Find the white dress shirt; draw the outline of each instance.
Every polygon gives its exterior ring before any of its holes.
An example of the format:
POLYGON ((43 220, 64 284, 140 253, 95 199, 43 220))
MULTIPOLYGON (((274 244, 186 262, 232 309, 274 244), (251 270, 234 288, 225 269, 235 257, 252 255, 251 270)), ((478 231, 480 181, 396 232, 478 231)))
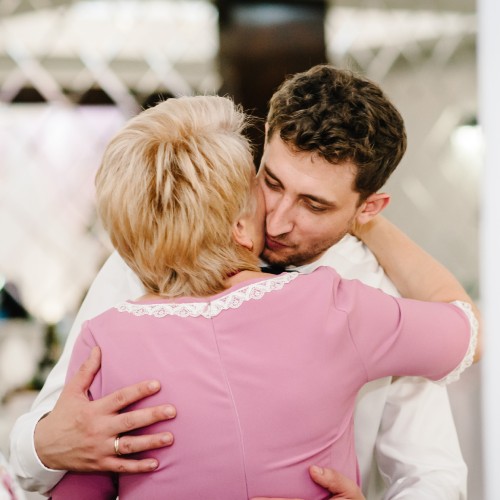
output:
MULTIPOLYGON (((380 379, 365 385, 358 397, 355 416, 356 447, 362 478, 363 490, 368 500, 466 500, 467 468, 462 457, 448 399, 446 388, 419 378, 404 377, 392 382, 390 378, 380 379)), ((62 389, 74 342, 84 321, 97 315, 121 301, 141 296, 144 291, 138 279, 115 251, 106 262, 94 281, 76 317, 60 359, 49 375, 45 384, 29 412, 17 420, 11 433, 11 465, 25 489, 47 493, 60 479, 65 472, 48 469, 40 462, 34 448, 34 429, 40 417, 52 409, 62 389)), ((332 266, 343 278, 356 279, 397 296, 397 291, 366 246, 349 234, 343 240, 331 248, 315 262, 298 268, 302 272, 311 272, 320 265, 332 266)))

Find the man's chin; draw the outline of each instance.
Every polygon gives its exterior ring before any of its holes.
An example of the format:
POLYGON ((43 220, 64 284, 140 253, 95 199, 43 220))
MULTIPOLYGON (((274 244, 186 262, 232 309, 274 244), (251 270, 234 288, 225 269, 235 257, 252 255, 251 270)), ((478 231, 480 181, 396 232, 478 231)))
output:
POLYGON ((278 255, 273 251, 265 247, 260 256, 262 260, 263 260, 268 264, 273 266, 284 267, 290 265, 290 258, 288 257, 278 255))
POLYGON ((272 250, 271 250, 266 247, 260 256, 261 259, 271 266, 286 268, 290 266, 300 266, 308 264, 316 260, 324 252, 313 253, 309 252, 299 253, 291 253, 291 249, 287 255, 281 255, 272 250))

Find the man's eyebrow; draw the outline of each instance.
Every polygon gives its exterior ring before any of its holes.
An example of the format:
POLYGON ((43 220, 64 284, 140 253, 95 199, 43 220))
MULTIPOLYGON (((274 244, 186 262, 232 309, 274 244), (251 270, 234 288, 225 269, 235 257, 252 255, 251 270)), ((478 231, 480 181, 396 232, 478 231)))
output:
MULTIPOLYGON (((315 195, 304 193, 299 194, 299 198, 305 198, 316 203, 329 207, 336 207, 337 205, 335 202, 327 200, 321 197, 315 195)), ((264 164, 263 166, 265 174, 270 177, 282 186, 283 185, 279 178, 274 174, 268 166, 264 164)))
POLYGON ((281 185, 282 185, 282 183, 278 177, 272 172, 268 166, 264 164, 264 168, 265 174, 266 174, 281 185))
POLYGON ((336 207, 336 203, 314 195, 306 194, 301 194, 300 197, 305 198, 309 200, 328 207, 336 207))

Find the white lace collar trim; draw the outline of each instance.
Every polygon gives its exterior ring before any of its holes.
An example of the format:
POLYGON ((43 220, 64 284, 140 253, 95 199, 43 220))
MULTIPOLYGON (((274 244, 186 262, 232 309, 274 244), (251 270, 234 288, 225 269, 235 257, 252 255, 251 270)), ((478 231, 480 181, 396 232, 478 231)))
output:
POLYGON ((212 318, 216 316, 224 310, 231 309, 237 309, 244 303, 250 300, 259 300, 266 294, 273 291, 282 289, 287 284, 299 276, 299 272, 291 272, 272 278, 257 282, 231 292, 223 296, 208 302, 178 303, 139 304, 128 302, 121 303, 114 307, 120 312, 124 312, 132 314, 136 316, 142 316, 146 315, 161 318, 167 316, 194 317, 202 316, 206 318, 212 318))
POLYGON ((457 381, 465 370, 472 365, 475 352, 478 340, 479 323, 472 309, 471 304, 461 301, 453 301, 452 304, 460 308, 465 314, 469 320, 471 331, 468 349, 461 363, 451 372, 447 376, 435 382, 441 385, 449 384, 449 383, 457 381))

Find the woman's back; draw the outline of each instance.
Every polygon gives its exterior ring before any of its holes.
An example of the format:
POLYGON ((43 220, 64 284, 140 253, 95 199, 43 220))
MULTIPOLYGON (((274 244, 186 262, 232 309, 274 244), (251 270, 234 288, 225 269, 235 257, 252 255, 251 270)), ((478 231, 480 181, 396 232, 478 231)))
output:
MULTIPOLYGON (((332 269, 321 268, 310 275, 284 274, 270 279, 245 282, 209 299, 158 300, 153 303, 127 302, 87 323, 73 355, 71 375, 95 344, 102 349, 102 368, 92 387, 92 397, 98 398, 139 380, 155 378, 161 381, 162 391, 133 408, 172 401, 178 410, 176 419, 151 426, 146 433, 168 430, 176 436, 174 446, 146 453, 159 459, 160 468, 149 474, 119 476, 119 498, 220 499, 236 500, 258 496, 327 498, 324 492, 310 480, 307 469, 312 464, 334 468, 359 481, 354 449, 352 414, 356 393, 365 382, 391 374, 406 375, 425 375, 439 380, 460 363, 468 348, 470 327, 466 316, 452 305, 423 303, 390 297, 354 281, 341 280, 332 269), (440 321, 433 319, 438 309, 440 321)), ((55 496, 69 491, 80 480, 78 475, 68 474, 56 489, 55 496)), ((110 481, 110 477, 104 475, 95 477, 98 483, 110 481)), ((97 490, 107 491, 101 484, 97 490)))

